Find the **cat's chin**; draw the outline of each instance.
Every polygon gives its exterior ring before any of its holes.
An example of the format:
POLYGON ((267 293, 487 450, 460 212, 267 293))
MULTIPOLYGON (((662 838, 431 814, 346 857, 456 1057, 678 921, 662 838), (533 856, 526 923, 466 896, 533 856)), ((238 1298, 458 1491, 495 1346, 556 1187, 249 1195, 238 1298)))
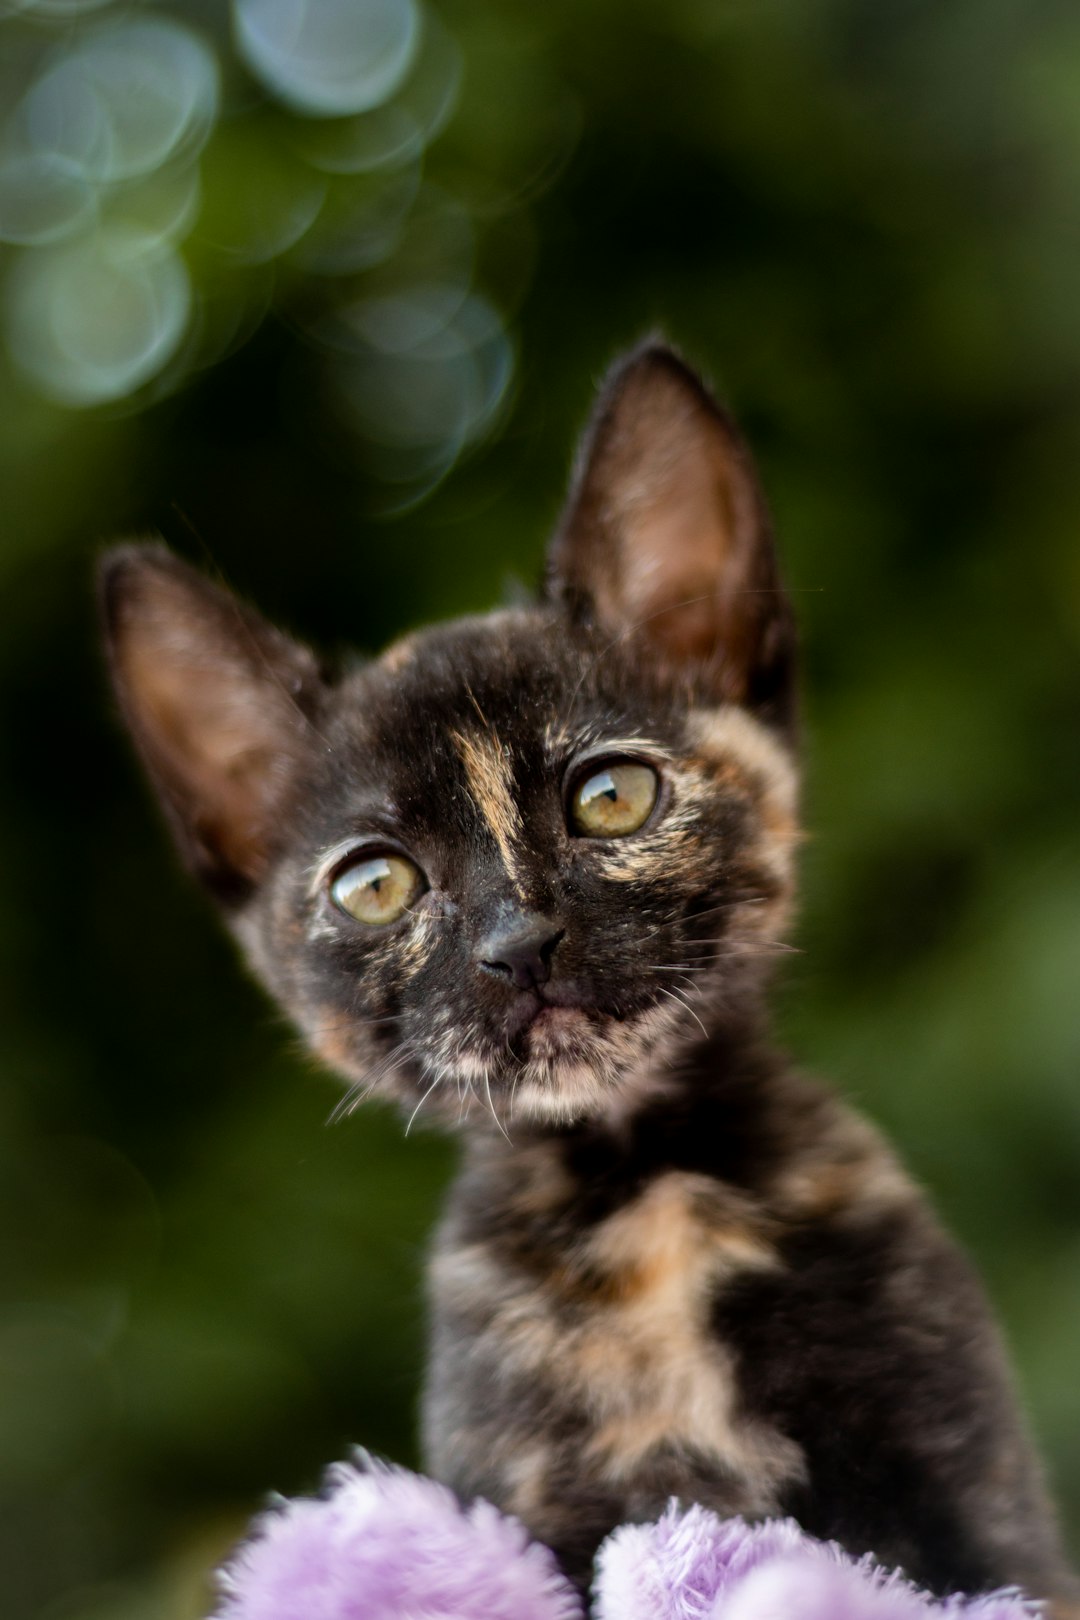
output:
POLYGON ((671 1076, 667 1063, 678 1020, 668 1007, 656 1008, 626 1020, 606 1018, 574 1008, 547 1007, 533 1019, 526 1038, 527 1054, 512 1089, 516 1117, 561 1127, 586 1119, 617 1115, 666 1090, 671 1076))
POLYGON ((526 1039, 530 1058, 547 1058, 555 1060, 571 1055, 582 1039, 587 1036, 594 1022, 586 1012, 578 1008, 554 1006, 543 1006, 529 1024, 526 1039))

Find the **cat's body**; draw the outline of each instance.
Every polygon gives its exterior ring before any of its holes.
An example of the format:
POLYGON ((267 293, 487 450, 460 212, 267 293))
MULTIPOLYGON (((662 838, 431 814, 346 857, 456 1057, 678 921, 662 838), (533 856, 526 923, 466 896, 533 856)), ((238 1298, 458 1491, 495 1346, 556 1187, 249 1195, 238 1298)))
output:
POLYGON ((931 1589, 977 1591, 1013 1581, 1041 1593, 1067 1590, 1031 1450, 1017 1418, 1000 1347, 973 1277, 883 1143, 837 1103, 735 1032, 704 1043, 687 1075, 695 1094, 640 1109, 619 1131, 592 1128, 471 1147, 435 1252, 432 1273, 435 1330, 426 1410, 428 1466, 467 1495, 482 1494, 516 1513, 584 1580, 598 1541, 619 1521, 656 1518, 671 1495, 704 1503, 724 1515, 794 1515, 807 1530, 902 1567, 931 1589))
POLYGON ((653 347, 630 359, 603 400, 539 604, 418 634, 339 681, 327 681, 310 655, 155 548, 117 553, 106 576, 106 604, 118 691, 187 857, 222 900, 254 966, 323 1058, 355 1081, 463 1123, 465 1165, 436 1242, 431 1272, 433 1339, 424 1419, 427 1464, 438 1477, 514 1512, 583 1580, 597 1542, 619 1521, 658 1514, 671 1494, 749 1516, 793 1512, 809 1530, 896 1563, 938 1590, 1019 1583, 1040 1597, 1074 1592, 981 1290, 875 1132, 771 1050, 763 1032, 767 967, 788 922, 797 839, 792 627, 750 463, 732 427, 678 360, 653 347))

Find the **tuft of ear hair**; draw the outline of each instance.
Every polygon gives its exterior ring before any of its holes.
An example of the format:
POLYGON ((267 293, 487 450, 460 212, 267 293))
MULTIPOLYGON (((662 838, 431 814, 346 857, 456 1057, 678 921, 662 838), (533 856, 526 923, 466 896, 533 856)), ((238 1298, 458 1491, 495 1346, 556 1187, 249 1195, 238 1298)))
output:
POLYGON ((652 339, 616 364, 603 386, 581 446, 568 502, 549 557, 548 596, 565 602, 576 619, 640 646, 643 656, 691 685, 710 701, 742 704, 786 732, 794 727, 795 620, 779 574, 768 515, 748 449, 736 427, 699 378, 668 345, 652 339))
POLYGON ((283 807, 317 744, 312 723, 323 687, 314 656, 228 593, 213 584, 157 543, 113 547, 101 560, 100 590, 110 668, 120 706, 187 864, 228 904, 242 900, 266 870, 283 807))

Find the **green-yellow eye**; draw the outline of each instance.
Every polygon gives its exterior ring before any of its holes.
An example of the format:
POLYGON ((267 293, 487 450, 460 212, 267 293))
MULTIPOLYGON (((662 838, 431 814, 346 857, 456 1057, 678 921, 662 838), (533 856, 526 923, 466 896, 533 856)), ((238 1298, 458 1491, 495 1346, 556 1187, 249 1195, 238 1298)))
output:
POLYGON ((335 877, 330 887, 331 898, 338 908, 361 923, 374 926, 383 926, 397 921, 419 898, 427 886, 422 873, 412 861, 395 854, 385 853, 363 857, 347 867, 335 877))
POLYGON ((570 800, 569 818, 572 831, 583 836, 606 838, 623 836, 639 830, 653 811, 659 792, 659 779, 653 767, 634 761, 613 761, 599 767, 576 787, 570 800))

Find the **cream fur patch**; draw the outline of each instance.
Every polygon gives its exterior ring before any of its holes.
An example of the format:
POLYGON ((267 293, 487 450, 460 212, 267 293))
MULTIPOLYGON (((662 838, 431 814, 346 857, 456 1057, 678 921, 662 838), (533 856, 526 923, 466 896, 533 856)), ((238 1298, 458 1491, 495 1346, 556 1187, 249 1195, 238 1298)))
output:
POLYGON ((452 740, 462 761, 470 790, 499 850, 506 871, 515 887, 520 888, 519 863, 523 832, 521 816, 514 798, 508 757, 492 732, 452 732, 452 740))
POLYGON ((742 708, 726 705, 719 708, 692 711, 688 721, 690 739, 704 758, 719 761, 729 758, 742 765, 755 777, 771 810, 795 822, 798 812, 798 777, 795 762, 788 750, 764 727, 742 708))

